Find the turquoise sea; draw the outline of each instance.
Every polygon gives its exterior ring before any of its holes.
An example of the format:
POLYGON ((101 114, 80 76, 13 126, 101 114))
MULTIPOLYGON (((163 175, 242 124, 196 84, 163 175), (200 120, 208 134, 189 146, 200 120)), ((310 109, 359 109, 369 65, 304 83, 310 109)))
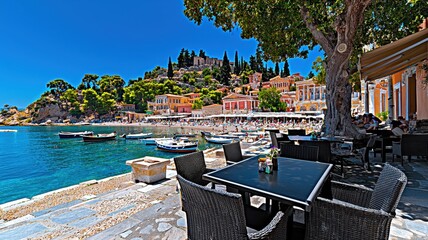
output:
MULTIPOLYGON (((126 160, 147 156, 156 156, 166 158, 171 158, 180 154, 164 152, 156 149, 156 146, 147 146, 138 140, 127 140, 119 138, 115 141, 111 141, 96 143, 85 143, 81 138, 71 139, 59 139, 58 131, 83 131, 88 130, 97 133, 109 133, 115 131, 120 135, 126 133, 153 132, 155 137, 172 136, 175 132, 188 131, 178 128, 156 127, 140 127, 122 126, 118 127, 96 126, 30 126, 28 127, 0 127, 0 129, 15 129, 19 132, 0 132, 0 204, 22 198, 30 198, 36 195, 93 179, 100 179, 129 172, 131 168, 125 164, 126 160)), ((207 143, 199 137, 199 149, 221 146, 207 143)))

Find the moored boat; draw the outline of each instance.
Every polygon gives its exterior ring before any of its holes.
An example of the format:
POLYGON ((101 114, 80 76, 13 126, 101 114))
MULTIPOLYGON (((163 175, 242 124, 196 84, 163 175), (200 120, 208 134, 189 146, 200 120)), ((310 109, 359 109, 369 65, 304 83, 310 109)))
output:
POLYGON ((196 137, 196 134, 192 133, 188 133, 180 134, 176 133, 175 135, 174 133, 174 138, 189 137, 196 137))
POLYGON ((152 133, 138 133, 136 134, 126 134, 122 135, 123 138, 128 139, 143 139, 151 137, 154 134, 152 133))
POLYGON ((158 149, 169 152, 180 153, 184 153, 195 152, 197 149, 198 145, 198 141, 190 141, 188 138, 182 137, 181 138, 169 140, 156 140, 156 145, 158 149))
POLYGON ((0 132, 16 132, 19 130, 11 129, 0 129, 0 132))
POLYGON ((86 142, 98 142, 111 140, 115 140, 116 138, 116 132, 112 132, 114 133, 104 134, 98 134, 90 136, 83 136, 83 141, 86 142))
POLYGON ((164 138, 148 138, 140 140, 144 143, 146 144, 144 145, 156 145, 156 141, 159 140, 159 141, 162 140, 173 140, 173 138, 168 138, 162 137, 164 138))
POLYGON ((234 141, 235 140, 230 138, 214 137, 208 137, 206 136, 205 138, 207 142, 218 144, 226 144, 230 143, 234 141))
POLYGON ((93 135, 93 133, 92 131, 76 132, 62 132, 62 131, 58 133, 59 137, 62 138, 77 138, 85 136, 89 136, 93 135))

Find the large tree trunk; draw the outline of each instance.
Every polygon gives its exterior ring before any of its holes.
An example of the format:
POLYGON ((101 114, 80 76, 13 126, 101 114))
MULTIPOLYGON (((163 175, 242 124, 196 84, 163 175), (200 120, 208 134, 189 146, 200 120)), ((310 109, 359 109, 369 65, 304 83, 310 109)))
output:
POLYGON ((352 124, 351 115, 351 101, 352 87, 348 80, 349 76, 348 54, 338 54, 334 53, 331 58, 327 60, 326 73, 326 88, 327 92, 326 97, 326 101, 327 111, 325 117, 326 135, 333 136, 337 135, 357 137, 360 135, 354 124, 352 124))

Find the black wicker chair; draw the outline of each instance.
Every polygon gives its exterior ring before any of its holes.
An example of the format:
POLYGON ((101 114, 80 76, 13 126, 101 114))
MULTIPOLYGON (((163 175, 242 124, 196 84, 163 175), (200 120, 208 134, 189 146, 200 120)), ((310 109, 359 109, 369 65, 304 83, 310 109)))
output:
POLYGON ((306 130, 304 129, 288 129, 288 135, 294 135, 292 136, 296 135, 301 136, 306 136, 306 130))
POLYGON ((227 144, 223 144, 223 148, 226 161, 227 164, 229 165, 243 160, 250 157, 251 156, 242 155, 242 153, 240 143, 238 140, 237 142, 235 142, 227 144))
POLYGON ((270 136, 272 144, 272 146, 277 147, 275 148, 280 148, 281 142, 285 142, 290 144, 294 144, 294 142, 289 139, 287 135, 280 133, 274 132, 270 132, 270 136))
POLYGON ((318 161, 319 155, 319 148, 315 146, 314 146, 292 145, 284 143, 281 144, 280 152, 280 156, 282 157, 286 157, 298 159, 314 161, 318 161))
POLYGON ((388 239, 391 222, 394 216, 397 205, 407 182, 407 178, 403 172, 386 163, 373 190, 366 187, 336 182, 332 181, 332 186, 333 200, 318 197, 308 215, 306 231, 305 235, 306 239, 334 240, 345 239, 349 240, 372 239, 388 239))
MULTIPOLYGON (((188 154, 178 157, 174 158, 174 161, 176 168, 177 173, 188 180, 200 185, 206 185, 210 182, 202 179, 202 175, 209 172, 214 170, 206 168, 206 166, 203 152, 201 151, 188 154)), ((214 187, 214 185, 211 186, 214 187)))
POLYGON ((233 240, 246 239, 286 239, 288 217, 293 208, 288 208, 283 212, 278 212, 269 224, 260 231, 252 233, 247 233, 246 224, 246 218, 244 210, 244 206, 241 199, 241 195, 218 190, 213 190, 193 183, 178 175, 177 178, 181 188, 181 201, 187 216, 187 232, 189 240, 202 240, 206 239, 213 240, 224 240, 228 239, 233 240))
POLYGON ((408 158, 409 163, 410 161, 412 156, 423 156, 427 157, 428 155, 428 135, 426 134, 402 134, 400 142, 392 142, 392 151, 393 159, 392 159, 394 162, 394 156, 398 156, 401 157, 401 163, 403 166, 404 162, 403 156, 407 156, 408 158))

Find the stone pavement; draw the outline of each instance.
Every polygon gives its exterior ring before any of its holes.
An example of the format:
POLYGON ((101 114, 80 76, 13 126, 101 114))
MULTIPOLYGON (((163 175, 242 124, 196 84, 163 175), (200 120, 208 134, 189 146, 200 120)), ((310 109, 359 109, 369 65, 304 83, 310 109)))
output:
MULTIPOLYGON (((0 222, 0 239, 97 239, 126 239, 131 240, 152 239, 173 240, 186 239, 186 216, 180 209, 180 200, 177 189, 174 171, 168 170, 167 175, 167 180, 154 184, 136 184, 124 189, 109 192, 95 196, 88 196, 83 199, 64 204, 40 211, 9 222, 0 222)), ((397 215, 392 222, 390 240, 405 240, 428 239, 428 160, 416 160, 403 166, 397 162, 391 164, 405 171, 409 181, 397 210, 397 215)), ((344 178, 336 177, 339 181, 362 184, 372 188, 382 167, 379 154, 373 161, 374 168, 372 173, 361 168, 358 159, 348 159, 345 169, 346 173, 344 178)))

